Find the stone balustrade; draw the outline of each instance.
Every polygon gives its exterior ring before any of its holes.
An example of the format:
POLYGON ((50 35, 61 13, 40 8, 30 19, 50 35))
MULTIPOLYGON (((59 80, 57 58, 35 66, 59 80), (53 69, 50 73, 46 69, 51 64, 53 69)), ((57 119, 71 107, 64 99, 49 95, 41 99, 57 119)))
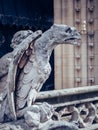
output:
POLYGON ((38 94, 37 101, 43 102, 49 102, 47 103, 52 104, 56 111, 58 115, 57 114, 58 118, 59 118, 63 120, 67 120, 69 122, 73 122, 77 124, 79 128, 79 129, 84 130, 94 130, 98 129, 98 85, 94 86, 87 86, 83 87, 73 88, 58 90, 49 91, 41 92, 38 94))

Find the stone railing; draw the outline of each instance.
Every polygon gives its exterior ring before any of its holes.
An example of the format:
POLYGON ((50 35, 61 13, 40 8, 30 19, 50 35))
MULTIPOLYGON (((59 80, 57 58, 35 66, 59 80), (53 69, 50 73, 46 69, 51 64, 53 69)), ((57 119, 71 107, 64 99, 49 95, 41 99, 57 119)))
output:
POLYGON ((49 91, 41 92, 38 94, 37 101, 43 102, 43 101, 53 105, 57 112, 59 118, 63 120, 67 120, 69 122, 73 122, 77 124, 79 128, 79 129, 84 130, 97 130, 98 128, 98 85, 94 86, 87 86, 83 87, 73 88, 58 90, 49 91))

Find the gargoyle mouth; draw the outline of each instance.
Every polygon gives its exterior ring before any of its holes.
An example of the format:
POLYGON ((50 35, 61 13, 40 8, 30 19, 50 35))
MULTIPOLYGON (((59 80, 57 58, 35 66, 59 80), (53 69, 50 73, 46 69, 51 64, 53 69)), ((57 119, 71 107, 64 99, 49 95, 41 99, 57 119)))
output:
POLYGON ((69 44, 77 45, 78 44, 78 40, 82 39, 81 38, 80 34, 78 32, 76 36, 71 36, 65 39, 65 42, 69 44))
POLYGON ((69 39, 66 41, 65 39, 66 44, 69 44, 78 45, 78 40, 76 39, 69 39))

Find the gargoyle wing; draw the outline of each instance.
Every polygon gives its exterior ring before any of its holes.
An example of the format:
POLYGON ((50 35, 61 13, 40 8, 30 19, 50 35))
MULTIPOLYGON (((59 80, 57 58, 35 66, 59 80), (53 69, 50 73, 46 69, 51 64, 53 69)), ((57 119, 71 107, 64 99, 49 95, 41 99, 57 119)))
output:
POLYGON ((21 44, 18 45, 13 52, 13 58, 11 60, 9 67, 8 75, 7 80, 7 84, 6 88, 8 89, 8 100, 9 106, 11 113, 11 119, 15 120, 16 119, 15 104, 14 96, 15 86, 16 78, 17 70, 17 66, 20 64, 21 67, 24 67, 26 61, 25 59, 26 57, 24 56, 27 49, 28 51, 29 49, 29 45, 33 42, 38 38, 39 38, 39 35, 40 37, 42 33, 39 29, 39 31, 37 31, 32 34, 22 41, 21 44))

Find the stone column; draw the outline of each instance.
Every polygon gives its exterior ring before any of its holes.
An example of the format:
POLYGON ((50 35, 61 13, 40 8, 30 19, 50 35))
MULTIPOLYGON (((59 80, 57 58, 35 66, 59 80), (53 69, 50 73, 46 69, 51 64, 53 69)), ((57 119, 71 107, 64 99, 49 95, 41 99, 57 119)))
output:
MULTIPOLYGON (((74 47, 71 45, 58 45, 60 46, 56 47, 54 55, 55 59, 55 64, 54 62, 55 66, 55 89, 60 89, 64 88, 73 87, 74 83, 74 47)), ((72 27, 73 23, 73 0, 54 0, 54 23, 65 24, 71 25, 72 27)))
MULTIPOLYGON (((82 38, 81 53, 81 69, 82 67, 81 72, 81 78, 82 82, 81 80, 81 86, 86 86, 87 84, 87 36, 86 31, 82 33, 82 32, 81 33, 82 38)), ((86 0, 81 0, 81 31, 82 31, 82 29, 85 25, 86 27, 86 0)))
MULTIPOLYGON (((62 48, 61 50, 61 45, 60 45, 56 47, 54 51, 54 61, 55 67, 54 65, 55 69, 54 67, 55 73, 55 81, 54 79, 55 83, 55 89, 58 89, 62 87, 62 70, 61 72, 62 68, 61 58, 62 60, 61 56, 61 52, 62 48)), ((54 23, 59 24, 61 24, 61 14, 62 16, 61 11, 61 0, 54 0, 54 23)))
MULTIPOLYGON (((62 56, 63 54, 63 60, 62 58, 63 62, 63 71, 62 69, 63 77, 63 84, 62 88, 67 88, 74 87, 74 46, 72 45, 63 45, 63 49, 62 54, 63 52, 62 56)), ((70 26, 73 26, 73 0, 64 0, 62 4, 63 6, 61 7, 65 9, 62 9, 65 11, 63 12, 62 10, 62 23, 64 23, 70 26)))
POLYGON ((98 84, 98 0, 94 0, 94 51, 95 55, 94 59, 95 57, 94 62, 94 72, 95 76, 94 74, 95 78, 95 84, 98 84))

